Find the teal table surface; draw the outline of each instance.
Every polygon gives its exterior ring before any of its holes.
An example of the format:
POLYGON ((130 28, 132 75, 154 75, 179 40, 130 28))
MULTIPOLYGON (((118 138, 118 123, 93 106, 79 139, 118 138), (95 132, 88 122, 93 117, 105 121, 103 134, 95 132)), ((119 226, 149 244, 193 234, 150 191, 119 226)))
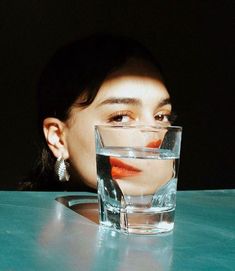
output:
POLYGON ((72 270, 91 271, 105 270, 118 271, 139 270, 143 271, 158 270, 177 270, 181 271, 206 270, 220 271, 227 270, 235 270, 235 190, 216 190, 212 191, 178 191, 177 200, 175 227, 173 233, 153 236, 129 235, 106 229, 101 228, 94 220, 90 219, 68 207, 86 203, 96 202, 96 195, 87 193, 65 192, 24 192, 0 191, 0 271, 48 271, 72 270))

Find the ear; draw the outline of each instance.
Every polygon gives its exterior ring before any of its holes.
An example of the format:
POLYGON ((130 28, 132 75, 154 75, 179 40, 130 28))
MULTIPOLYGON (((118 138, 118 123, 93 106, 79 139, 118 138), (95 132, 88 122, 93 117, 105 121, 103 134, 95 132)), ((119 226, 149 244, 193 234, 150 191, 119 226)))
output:
POLYGON ((62 156, 64 160, 68 159, 69 157, 68 150, 67 150, 65 138, 64 133, 64 129, 65 125, 63 122, 56 118, 45 118, 43 122, 43 130, 46 141, 48 145, 48 146, 56 158, 62 156))

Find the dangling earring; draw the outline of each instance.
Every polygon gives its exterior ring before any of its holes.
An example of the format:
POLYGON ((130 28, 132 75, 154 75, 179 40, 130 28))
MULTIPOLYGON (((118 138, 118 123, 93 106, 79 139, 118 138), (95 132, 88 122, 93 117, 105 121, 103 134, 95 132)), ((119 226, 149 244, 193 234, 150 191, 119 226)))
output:
POLYGON ((55 164, 55 165, 54 169, 57 176, 59 180, 59 181, 64 182, 69 181, 70 177, 70 175, 68 171, 69 166, 70 166, 68 162, 65 161, 62 157, 61 155, 57 160, 55 164))

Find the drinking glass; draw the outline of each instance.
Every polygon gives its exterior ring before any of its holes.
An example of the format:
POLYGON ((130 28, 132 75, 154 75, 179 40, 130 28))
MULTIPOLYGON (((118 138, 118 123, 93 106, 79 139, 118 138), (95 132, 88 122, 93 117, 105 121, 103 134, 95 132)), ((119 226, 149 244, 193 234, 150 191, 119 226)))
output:
POLYGON ((174 218, 176 203, 177 180, 179 164, 182 128, 178 126, 146 126, 142 125, 130 126, 121 126, 95 125, 96 151, 97 175, 98 186, 99 220, 101 225, 107 227, 119 230, 126 233, 147 234, 155 234, 172 231, 174 225, 174 218))

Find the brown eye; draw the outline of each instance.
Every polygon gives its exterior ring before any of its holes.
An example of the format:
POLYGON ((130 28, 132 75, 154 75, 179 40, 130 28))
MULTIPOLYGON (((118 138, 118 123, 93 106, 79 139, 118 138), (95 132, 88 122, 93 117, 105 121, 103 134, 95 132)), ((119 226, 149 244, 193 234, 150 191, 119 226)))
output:
POLYGON ((160 115, 155 116, 155 119, 158 121, 163 121, 166 116, 162 114, 158 114, 160 115))
POLYGON ((122 112, 117 112, 113 114, 108 118, 108 122, 111 123, 127 123, 133 120, 132 113, 124 111, 120 111, 122 112))
POLYGON ((124 115, 119 115, 114 117, 113 116, 112 121, 117 122, 127 122, 129 119, 129 117, 124 115))
POLYGON ((165 113, 167 114, 162 113, 158 113, 160 114, 155 115, 155 120, 161 122, 170 122, 170 118, 171 114, 165 113))

